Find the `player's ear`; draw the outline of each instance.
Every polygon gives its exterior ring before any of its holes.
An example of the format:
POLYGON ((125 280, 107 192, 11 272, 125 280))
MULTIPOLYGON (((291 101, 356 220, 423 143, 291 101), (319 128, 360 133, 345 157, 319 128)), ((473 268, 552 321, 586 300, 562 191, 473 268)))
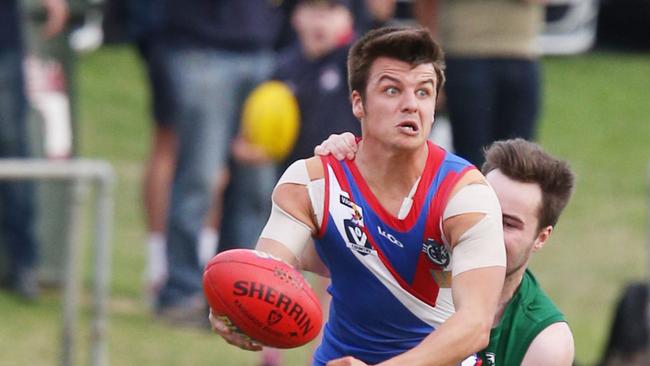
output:
POLYGON ((543 248, 550 236, 553 230, 553 226, 548 226, 546 227, 541 229, 538 233, 533 245, 533 250, 534 252, 539 250, 543 248))
POLYGON ((364 107, 363 104, 363 100, 359 92, 355 90, 351 94, 351 99, 352 109, 354 116, 358 119, 362 119, 365 115, 364 107))

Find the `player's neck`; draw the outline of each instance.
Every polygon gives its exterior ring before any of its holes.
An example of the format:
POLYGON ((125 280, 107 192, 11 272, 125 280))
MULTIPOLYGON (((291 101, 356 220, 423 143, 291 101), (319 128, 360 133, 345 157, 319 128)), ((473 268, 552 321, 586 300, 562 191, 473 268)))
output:
POLYGON ((356 155, 355 162, 359 170, 366 182, 378 199, 384 193, 391 195, 397 195, 401 199, 406 197, 419 177, 421 176, 425 166, 428 154, 428 149, 426 145, 413 151, 396 151, 362 140, 359 145, 359 149, 356 155))
POLYGON ((498 305, 494 320, 493 327, 497 326, 505 310, 512 299, 514 295, 518 289, 523 279, 523 276, 528 265, 520 267, 520 269, 512 273, 506 275, 502 292, 498 305))
POLYGON ((371 187, 375 186, 371 183, 377 182, 376 186, 394 189, 402 188, 407 195, 415 182, 421 175, 427 161, 428 151, 426 145, 413 151, 397 151, 362 140, 361 140, 355 160, 356 165, 366 181, 371 187))

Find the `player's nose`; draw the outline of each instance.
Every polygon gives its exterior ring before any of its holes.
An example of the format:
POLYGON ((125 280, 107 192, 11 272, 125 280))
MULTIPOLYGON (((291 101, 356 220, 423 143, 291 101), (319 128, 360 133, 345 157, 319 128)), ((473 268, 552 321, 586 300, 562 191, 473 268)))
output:
POLYGON ((402 112, 410 113, 414 113, 417 112, 418 108, 417 97, 416 99, 415 93, 408 92, 402 94, 401 103, 401 108, 402 112))

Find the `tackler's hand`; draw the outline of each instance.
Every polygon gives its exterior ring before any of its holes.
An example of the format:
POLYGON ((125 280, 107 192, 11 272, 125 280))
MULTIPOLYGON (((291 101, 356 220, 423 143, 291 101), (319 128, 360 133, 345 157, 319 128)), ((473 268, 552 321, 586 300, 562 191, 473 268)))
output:
POLYGON ((346 132, 342 134, 333 134, 320 144, 315 147, 314 152, 317 155, 325 156, 331 154, 338 160, 348 159, 350 160, 354 159, 358 147, 355 136, 352 133, 346 132))

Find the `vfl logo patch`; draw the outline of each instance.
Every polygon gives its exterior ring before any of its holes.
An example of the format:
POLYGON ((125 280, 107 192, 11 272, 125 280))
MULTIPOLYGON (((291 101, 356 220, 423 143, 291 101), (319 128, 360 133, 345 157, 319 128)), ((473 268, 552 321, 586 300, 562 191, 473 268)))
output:
POLYGON ((376 253, 372 248, 370 244, 367 239, 367 237, 354 218, 352 219, 347 219, 343 220, 345 233, 348 240, 347 247, 358 252, 360 254, 365 256, 366 255, 376 253))
POLYGON ((267 318, 267 323, 270 325, 274 325, 279 322, 282 318, 283 317, 281 313, 275 310, 272 310, 269 314, 267 318))
POLYGON ((450 261, 450 257, 448 252, 446 248, 443 244, 438 243, 429 237, 423 245, 422 251, 426 253, 428 258, 434 263, 444 267, 448 265, 450 261))

